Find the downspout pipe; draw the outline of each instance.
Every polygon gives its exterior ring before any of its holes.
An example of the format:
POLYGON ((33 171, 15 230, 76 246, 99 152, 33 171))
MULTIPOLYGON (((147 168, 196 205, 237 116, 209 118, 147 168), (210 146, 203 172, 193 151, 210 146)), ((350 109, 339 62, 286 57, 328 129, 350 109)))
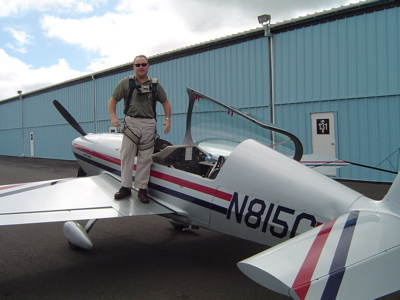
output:
POLYGON ((94 130, 96 134, 98 132, 97 119, 97 103, 96 80, 94 76, 94 74, 92 74, 93 85, 94 99, 94 130))
POLYGON ((275 122, 275 110, 274 89, 274 72, 273 45, 273 36, 270 32, 268 36, 269 44, 269 75, 270 85, 269 83, 270 89, 270 121, 273 125, 275 122))
POLYGON ((269 70, 269 77, 270 99, 270 121, 273 125, 275 122, 275 112, 274 103, 275 105, 274 96, 274 62, 273 41, 273 35, 270 31, 269 24, 270 20, 268 23, 264 24, 264 36, 269 38, 268 39, 268 48, 269 70))

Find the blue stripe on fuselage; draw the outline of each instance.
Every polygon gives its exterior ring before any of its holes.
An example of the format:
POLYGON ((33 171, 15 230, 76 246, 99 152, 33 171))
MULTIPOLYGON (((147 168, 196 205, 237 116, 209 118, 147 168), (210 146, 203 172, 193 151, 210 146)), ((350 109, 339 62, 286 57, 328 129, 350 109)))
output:
MULTIPOLYGON (((180 199, 212 210, 226 215, 227 211, 227 208, 219 206, 207 201, 194 197, 190 195, 179 192, 173 189, 167 188, 163 186, 150 182, 149 183, 149 187, 158 191, 172 196, 180 199)), ((75 157, 78 159, 95 166, 106 171, 116 175, 121 176, 121 172, 118 170, 87 158, 78 154, 74 153, 75 157)), ((134 176, 132 176, 132 177, 134 181, 134 176)))

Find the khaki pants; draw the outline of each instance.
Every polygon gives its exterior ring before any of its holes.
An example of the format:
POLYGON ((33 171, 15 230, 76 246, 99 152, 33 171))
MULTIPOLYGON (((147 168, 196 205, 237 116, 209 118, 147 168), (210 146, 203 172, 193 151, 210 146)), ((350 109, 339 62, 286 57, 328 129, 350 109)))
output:
MULTIPOLYGON (((134 161, 137 151, 137 145, 134 144, 124 133, 120 152, 121 158, 121 181, 123 187, 132 188, 132 173, 134 165, 134 161)), ((134 188, 147 189, 150 176, 150 170, 152 162, 152 155, 154 151, 154 146, 149 149, 138 151, 136 169, 134 188)), ((127 116, 125 119, 127 125, 140 139, 140 144, 146 144, 153 140, 155 136, 156 122, 154 119, 140 119, 127 116)))

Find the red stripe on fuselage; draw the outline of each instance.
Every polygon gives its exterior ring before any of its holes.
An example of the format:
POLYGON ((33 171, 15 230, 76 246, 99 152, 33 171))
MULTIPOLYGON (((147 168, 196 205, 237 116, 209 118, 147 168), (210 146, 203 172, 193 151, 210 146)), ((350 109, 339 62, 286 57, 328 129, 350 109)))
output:
POLYGON ((296 293, 300 299, 305 299, 306 296, 311 284, 311 280, 317 264, 325 244, 331 231, 336 219, 323 224, 308 253, 292 286, 292 288, 296 293))
MULTIPOLYGON (((230 201, 233 195, 225 192, 224 192, 202 185, 189 181, 160 172, 152 170, 151 172, 151 176, 159 179, 191 189, 197 191, 228 201, 230 201)), ((119 165, 121 164, 121 160, 89 149, 78 144, 73 143, 73 148, 90 155, 111 163, 119 165)), ((136 164, 133 169, 136 170, 136 164)))
POLYGON ((21 184, 17 184, 4 186, 0 187, 0 190, 3 190, 11 188, 18 187, 24 185, 28 184, 27 183, 23 183, 21 184))
POLYGON ((121 165, 121 163, 120 159, 107 155, 104 154, 87 148, 75 143, 71 146, 75 149, 76 149, 80 151, 96 157, 103 160, 117 165, 121 165))
POLYGON ((151 176, 165 181, 185 187, 193 190, 217 197, 224 200, 229 201, 231 200, 232 196, 231 194, 216 190, 216 189, 212 188, 202 185, 189 181, 160 172, 152 170, 151 172, 151 176))

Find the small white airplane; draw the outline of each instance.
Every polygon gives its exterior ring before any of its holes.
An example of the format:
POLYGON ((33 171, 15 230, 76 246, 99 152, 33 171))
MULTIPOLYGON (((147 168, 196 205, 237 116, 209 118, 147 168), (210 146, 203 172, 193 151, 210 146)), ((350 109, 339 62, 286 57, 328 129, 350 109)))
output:
POLYGON ((64 233, 71 246, 90 250, 94 246, 88 234, 97 219, 143 215, 160 215, 168 218, 173 226, 183 229, 205 228, 271 246, 268 250, 238 263, 240 270, 256 282, 273 291, 298 299, 372 299, 400 290, 400 177, 398 177, 383 200, 375 201, 321 174, 299 162, 302 157, 302 146, 297 137, 285 131, 260 123, 250 116, 192 90, 188 89, 189 101, 186 131, 182 145, 174 146, 163 140, 157 140, 157 151, 154 155, 149 190, 152 201, 148 204, 140 203, 135 188, 130 198, 115 200, 113 196, 120 186, 120 167, 119 150, 122 134, 86 134, 80 126, 58 102, 54 104, 68 121, 82 136, 73 141, 72 150, 80 166, 79 175, 86 177, 0 186, 0 225, 5 225, 65 221, 64 233), (84 229, 76 220, 89 220, 84 229))

